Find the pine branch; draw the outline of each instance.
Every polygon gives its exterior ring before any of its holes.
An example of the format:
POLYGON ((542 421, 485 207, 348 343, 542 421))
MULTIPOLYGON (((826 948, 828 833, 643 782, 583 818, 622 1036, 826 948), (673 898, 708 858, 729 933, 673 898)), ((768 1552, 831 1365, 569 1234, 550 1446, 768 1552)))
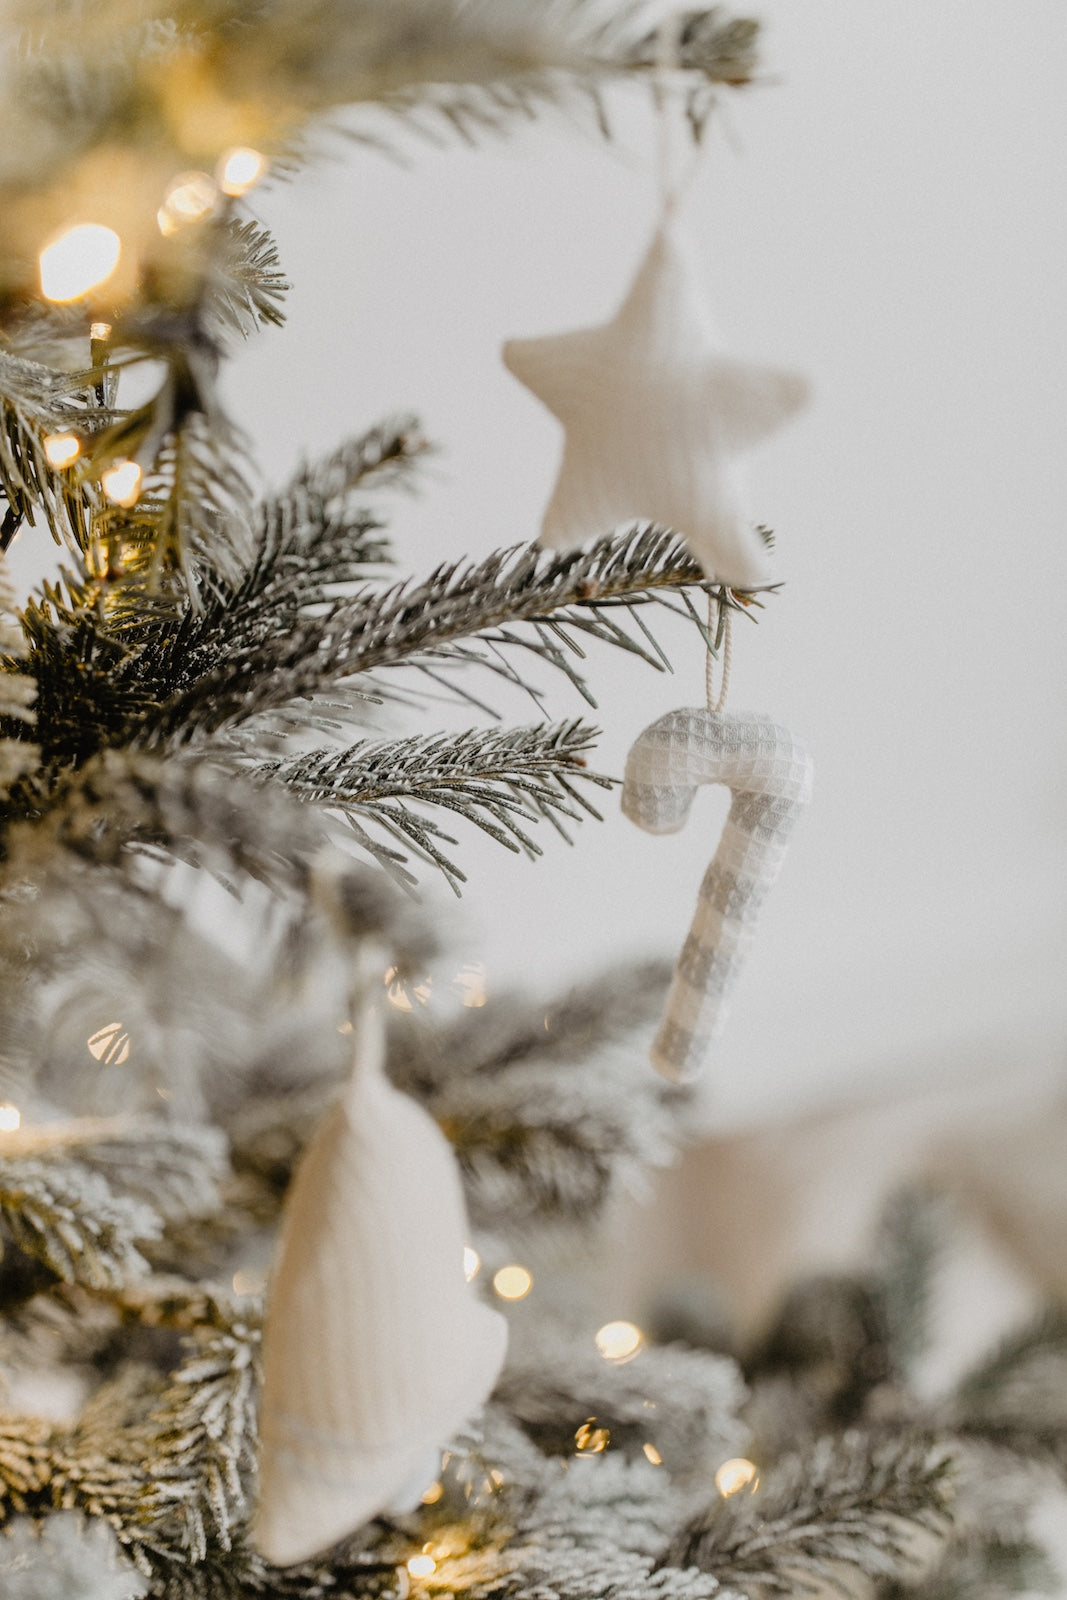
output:
POLYGON ((635 608, 654 603, 690 617, 713 646, 714 639, 683 591, 694 585, 712 593, 722 606, 745 602, 704 576, 676 535, 645 523, 620 536, 604 538, 586 550, 559 555, 529 545, 496 553, 477 565, 447 564, 422 581, 409 581, 383 593, 367 589, 329 605, 323 614, 299 617, 289 631, 264 638, 239 616, 218 643, 225 659, 161 710, 162 732, 195 726, 208 731, 273 710, 298 698, 320 695, 341 680, 400 666, 413 667, 435 680, 443 669, 476 664, 517 684, 523 681, 505 655, 518 650, 563 672, 591 704, 596 704, 577 663, 585 658, 580 640, 591 637, 627 650, 658 670, 664 670, 664 653, 652 644, 635 608), (482 650, 459 642, 473 637, 482 650))
POLYGON ((113 1288, 148 1268, 138 1246, 157 1237, 161 1228, 157 1214, 143 1203, 114 1193, 105 1180, 87 1166, 70 1161, 59 1166, 37 1160, 0 1160, 0 1211, 18 1247, 43 1261, 61 1280, 97 1289, 113 1288))
POLYGON ((282 326, 285 319, 281 304, 291 286, 280 269, 277 245, 269 230, 256 219, 241 221, 231 215, 218 229, 218 246, 211 257, 204 299, 207 317, 215 319, 222 329, 247 337, 261 326, 282 326))
POLYGON ((343 751, 315 750, 285 760, 259 765, 259 775, 280 782, 302 799, 375 825, 414 847, 418 854, 441 868, 453 888, 466 877, 440 847, 457 841, 409 808, 415 803, 447 808, 511 850, 522 850, 530 857, 543 853, 524 826, 547 818, 566 836, 561 819, 581 821, 581 807, 599 820, 599 814, 574 786, 575 777, 607 788, 611 781, 582 769, 597 731, 579 722, 508 730, 472 730, 456 735, 417 736, 378 744, 361 744, 343 751))
POLYGON ((898 1375, 905 1375, 927 1346, 934 1276, 944 1243, 940 1212, 934 1195, 920 1188, 906 1188, 893 1196, 884 1208, 875 1245, 876 1275, 883 1303, 891 1362, 898 1375))
POLYGON ((54 538, 82 550, 88 544, 93 502, 87 490, 52 469, 44 453, 43 440, 47 434, 86 426, 93 414, 87 400, 85 375, 55 369, 17 353, 17 343, 10 338, 0 345, 0 491, 7 500, 11 518, 34 522, 36 513, 42 515, 54 538))
POLYGON ((674 1093, 653 1076, 631 1040, 635 1031, 650 1024, 661 1009, 668 973, 664 966, 629 966, 546 1002, 514 994, 490 995, 485 1005, 444 1026, 434 1027, 429 1013, 394 1016, 390 1037, 390 1070, 393 1081, 422 1101, 451 1138, 464 1178, 470 1215, 477 1226, 518 1229, 559 1222, 591 1222, 622 1189, 639 1187, 649 1168, 669 1160, 678 1139, 674 1093))
POLYGON ((703 1482, 714 1467, 744 1447, 746 1429, 735 1419, 744 1391, 735 1365, 725 1358, 676 1346, 645 1347, 623 1364, 611 1365, 598 1354, 591 1333, 582 1338, 570 1331, 528 1338, 510 1357, 492 1397, 518 1423, 544 1454, 572 1458, 584 1443, 594 1445, 593 1453, 647 1462, 646 1444, 651 1445, 677 1486, 703 1482), (589 1440, 593 1428, 602 1430, 602 1436, 589 1440))
POLYGON ((810 1452, 786 1458, 768 1473, 753 1494, 743 1490, 715 1502, 706 1513, 683 1527, 662 1558, 663 1565, 683 1567, 694 1565, 748 1594, 754 1586, 766 1594, 815 1593, 825 1586, 849 1594, 848 1568, 878 1579, 906 1579, 915 1562, 915 1536, 921 1530, 943 1536, 949 1528, 950 1483, 948 1458, 927 1439, 903 1437, 881 1442, 855 1434, 819 1441, 810 1452))
POLYGON ((1007 1537, 991 1534, 953 1542, 934 1571, 917 1583, 890 1583, 880 1587, 878 1600, 1003 1600, 1015 1594, 1060 1593, 1063 1581, 1044 1550, 1026 1536, 1007 1537))
POLYGON ((1067 1315, 1061 1307, 1053 1305, 1027 1326, 1008 1337, 962 1381, 944 1409, 944 1422, 965 1437, 980 1439, 1023 1458, 1053 1464, 1061 1474, 1067 1474, 1067 1315))
POLYGON ((457 1079, 492 1077, 513 1068, 530 1071, 593 1061, 611 1047, 624 1041, 659 1016, 670 975, 670 965, 646 961, 611 969, 545 1000, 515 990, 492 996, 485 1008, 466 1012, 456 1021, 432 1028, 418 1015, 392 1016, 389 1049, 390 1076, 397 1085, 421 1099, 446 1091, 457 1079))
POLYGON ((256 513, 251 563, 231 582, 217 581, 198 612, 187 608, 177 628, 165 623, 158 639, 149 639, 141 657, 142 671, 161 699, 199 678, 236 641, 268 649, 271 641, 287 637, 307 612, 320 613, 339 588, 367 580, 367 569, 388 560, 388 548, 378 520, 354 500, 355 495, 370 489, 409 485, 417 465, 430 449, 414 418, 403 416, 375 426, 318 461, 302 466, 283 490, 263 503, 256 513))
POLYGON ((27 653, 27 645, 19 621, 14 594, 8 574, 5 555, 0 550, 0 800, 6 795, 13 783, 34 769, 39 758, 39 747, 21 735, 37 721, 33 707, 36 697, 36 687, 33 678, 15 669, 27 653), (11 727, 16 737, 4 737, 5 724, 11 727))

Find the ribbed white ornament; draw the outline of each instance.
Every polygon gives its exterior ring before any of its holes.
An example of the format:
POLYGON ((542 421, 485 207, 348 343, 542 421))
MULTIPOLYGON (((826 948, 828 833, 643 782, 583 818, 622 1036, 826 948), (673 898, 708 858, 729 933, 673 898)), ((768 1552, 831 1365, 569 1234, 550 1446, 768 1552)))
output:
POLYGON ((542 545, 567 550, 629 521, 647 520, 669 526, 682 535, 706 574, 735 587, 755 587, 769 579, 765 548, 748 509, 743 477, 743 460, 802 406, 809 388, 801 376, 736 360, 722 353, 697 272, 673 214, 669 209, 619 309, 607 323, 547 337, 507 341, 502 352, 505 365, 565 426, 563 459, 539 535, 542 545))
POLYGON ((732 803, 717 849, 703 879, 690 932, 677 961, 662 1022, 651 1049, 652 1064, 671 1081, 688 1082, 698 1076, 724 1024, 733 989, 749 949, 763 899, 780 870, 794 825, 811 798, 813 770, 810 755, 797 737, 762 714, 716 712, 701 708, 683 708, 667 713, 642 732, 627 757, 622 797, 622 811, 643 830, 659 835, 679 831, 688 816, 699 785, 724 783, 732 792, 732 803))
POLYGON ((384 1077, 384 1025, 376 1008, 366 1006, 357 1024, 354 1070, 341 1102, 327 1115, 308 1147, 291 1188, 267 1301, 260 1425, 259 1497, 252 1540, 266 1560, 283 1567, 315 1556, 385 1509, 488 1396, 502 1364, 507 1335, 505 1319, 481 1303, 463 1277, 463 1247, 469 1240, 459 1175, 450 1145, 427 1113, 384 1077))

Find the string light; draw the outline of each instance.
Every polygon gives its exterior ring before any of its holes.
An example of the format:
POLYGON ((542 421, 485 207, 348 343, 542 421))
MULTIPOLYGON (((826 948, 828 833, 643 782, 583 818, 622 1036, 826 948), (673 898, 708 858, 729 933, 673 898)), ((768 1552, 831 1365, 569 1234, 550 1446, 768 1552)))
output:
POLYGON ((650 1442, 645 1442, 642 1447, 642 1451, 646 1458, 652 1465, 657 1466, 662 1465, 662 1456, 656 1447, 650 1442))
POLYGON ((477 1251, 472 1246, 465 1246, 463 1250, 463 1267, 465 1279, 469 1284, 477 1275, 481 1266, 481 1259, 477 1251))
POLYGON ((11 1103, 2 1103, 0 1107, 0 1132, 15 1132, 20 1128, 22 1119, 19 1109, 11 1103))
POLYGON ((604 1452, 610 1441, 610 1429, 598 1426, 596 1417, 591 1417, 578 1428, 575 1434, 576 1449, 579 1454, 592 1455, 604 1452))
POLYGON ((433 1481, 421 1495, 421 1503, 425 1505, 433 1505, 440 1501, 444 1493, 443 1484, 439 1481, 433 1481))
POLYGON ((87 1042, 87 1048, 96 1060, 108 1065, 121 1065, 129 1058, 131 1043, 129 1035, 120 1022, 111 1022, 92 1034, 87 1042))
POLYGON ((620 1320, 607 1323, 598 1330, 595 1336, 595 1342, 600 1355, 606 1360, 614 1364, 622 1364, 632 1359, 642 1348, 644 1341, 644 1334, 636 1325, 628 1321, 620 1320))
POLYGON ((110 277, 118 264, 121 252, 121 240, 111 228, 98 224, 79 224, 67 230, 41 251, 39 258, 39 270, 42 295, 56 303, 65 303, 79 299, 110 277))
POLYGON ((267 159, 262 153, 250 147, 240 146, 226 151, 221 158, 216 169, 219 188, 228 195, 236 197, 244 194, 260 181, 268 167, 267 159))
POLYGON ((493 1277, 493 1289, 500 1298, 510 1301, 518 1301, 528 1295, 533 1285, 533 1277, 526 1268, 518 1264, 509 1264, 500 1268, 493 1277))
POLYGON ((81 452, 81 443, 76 434, 66 432, 47 435, 43 441, 44 453, 50 465, 58 469, 64 468, 72 464, 81 452))
POLYGON ((178 175, 167 188, 162 205, 157 213, 157 222, 163 235, 173 234, 179 227, 200 222, 216 208, 219 196, 218 186, 210 174, 200 171, 189 171, 178 175))
POLYGON ((747 1488, 754 1492, 759 1484, 758 1470, 754 1463, 745 1458, 731 1458, 722 1464, 715 1473, 715 1481, 716 1487, 723 1498, 727 1498, 747 1488))
POLYGON ((142 469, 136 461, 126 459, 118 461, 101 475, 101 484, 108 499, 120 507, 129 508, 135 504, 140 494, 142 475, 142 469))
POLYGON ((406 1566, 408 1573, 414 1578, 423 1578, 431 1576, 436 1570, 437 1563, 432 1556, 424 1552, 408 1559, 406 1566))

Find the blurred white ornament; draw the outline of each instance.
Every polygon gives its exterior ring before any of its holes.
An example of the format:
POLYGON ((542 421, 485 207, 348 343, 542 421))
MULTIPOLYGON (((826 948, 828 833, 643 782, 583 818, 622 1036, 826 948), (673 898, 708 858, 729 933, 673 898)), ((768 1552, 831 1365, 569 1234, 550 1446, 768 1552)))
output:
POLYGON ((651 1048, 655 1068, 673 1081, 688 1081, 697 1075, 712 1043, 721 1031, 736 980, 749 948, 764 895, 779 873, 793 826, 812 795, 812 761, 804 746, 789 732, 762 714, 722 712, 698 708, 674 710, 643 730, 627 758, 622 798, 623 812, 648 833, 675 833, 685 823, 699 785, 722 782, 734 795, 719 846, 701 884, 694 921, 676 965, 663 1021, 651 1048))
POLYGON ((740 460, 790 417, 808 396, 806 380, 788 372, 744 364, 720 354, 715 330, 694 270, 670 213, 661 225, 621 307, 607 324, 542 338, 509 341, 502 352, 506 367, 558 417, 566 432, 562 465, 544 519, 540 542, 553 548, 572 548, 625 522, 643 519, 668 526, 683 536, 706 574, 734 587, 750 588, 768 581, 764 544, 747 509, 739 466, 740 460))
POLYGON ((268 1561, 283 1566, 311 1558, 392 1505, 400 1495, 416 1503, 440 1465, 439 1449, 488 1396, 501 1366, 507 1337, 505 1319, 482 1304, 464 1280, 463 1251, 468 1229, 458 1170, 449 1144, 425 1110, 389 1085, 384 1072, 384 1025, 377 1007, 365 1005, 354 1030, 355 1065, 343 1098, 321 1125, 304 1155, 288 1198, 280 1246, 267 1299, 260 1432, 260 1491, 252 1539, 268 1561))

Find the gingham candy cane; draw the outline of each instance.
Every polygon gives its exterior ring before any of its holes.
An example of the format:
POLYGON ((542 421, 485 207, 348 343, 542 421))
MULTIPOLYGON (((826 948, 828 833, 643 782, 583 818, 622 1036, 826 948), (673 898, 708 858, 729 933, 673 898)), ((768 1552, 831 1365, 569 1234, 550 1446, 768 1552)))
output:
POLYGON ((719 846, 703 880, 692 926, 676 965, 663 1020, 652 1047, 652 1062, 664 1076, 681 1083, 697 1076, 710 1047, 721 1032, 733 987, 749 947, 765 892, 778 874, 793 826, 812 794, 812 761, 802 742, 767 716, 753 713, 726 713, 697 708, 672 711, 652 724, 639 736, 627 759, 622 798, 624 814, 648 832, 662 834, 678 831, 687 819, 698 785, 722 782, 734 796, 719 846))

